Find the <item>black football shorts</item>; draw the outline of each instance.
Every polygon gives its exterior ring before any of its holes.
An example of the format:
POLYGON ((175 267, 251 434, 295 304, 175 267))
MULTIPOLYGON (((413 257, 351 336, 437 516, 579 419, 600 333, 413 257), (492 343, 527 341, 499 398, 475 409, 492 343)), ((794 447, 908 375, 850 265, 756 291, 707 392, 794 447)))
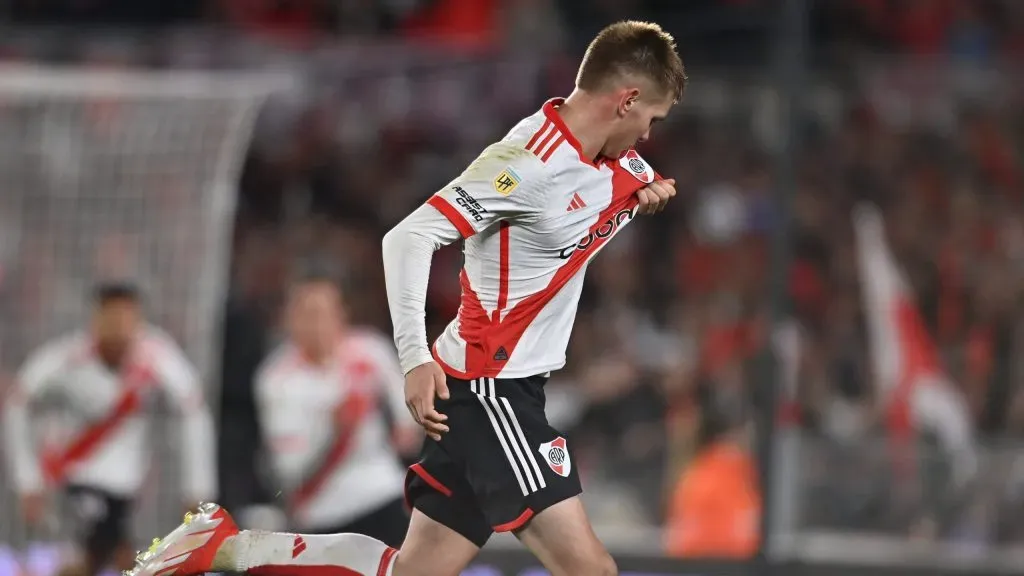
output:
POLYGON ((109 493, 101 489, 80 485, 73 485, 66 488, 66 500, 69 516, 77 540, 92 561, 103 567, 113 559, 113 555, 118 548, 129 544, 129 526, 132 504, 130 500, 109 493))
POLYGON ((448 376, 450 399, 435 401, 436 410, 448 416, 449 430, 439 442, 426 438, 419 463, 410 467, 406 480, 406 497, 408 505, 459 533, 481 548, 493 532, 517 531, 544 509, 581 493, 581 484, 564 436, 548 424, 545 414, 544 376, 514 379, 483 378, 467 381, 448 376))

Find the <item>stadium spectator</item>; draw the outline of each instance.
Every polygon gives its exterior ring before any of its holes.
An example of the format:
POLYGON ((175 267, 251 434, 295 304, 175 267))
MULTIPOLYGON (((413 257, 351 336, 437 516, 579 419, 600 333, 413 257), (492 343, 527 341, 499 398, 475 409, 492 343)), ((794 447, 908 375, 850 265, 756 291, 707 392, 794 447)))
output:
POLYGON ((750 421, 742 416, 740 406, 722 407, 712 400, 710 406, 705 407, 700 425, 697 454, 676 485, 665 524, 667 553, 672 556, 686 558, 750 558, 758 550, 761 510, 761 496, 758 484, 756 464, 749 451, 750 421))

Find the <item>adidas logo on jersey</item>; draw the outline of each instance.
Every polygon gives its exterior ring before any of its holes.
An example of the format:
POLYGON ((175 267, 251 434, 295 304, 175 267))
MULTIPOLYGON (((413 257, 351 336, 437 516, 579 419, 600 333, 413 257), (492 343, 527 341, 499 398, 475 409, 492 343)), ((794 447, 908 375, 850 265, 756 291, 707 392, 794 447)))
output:
POLYGON ((502 346, 498 348, 498 349, 492 358, 496 361, 508 361, 508 354, 505 348, 502 346))
POLYGON ((574 193, 573 197, 569 205, 566 210, 566 212, 570 212, 584 207, 587 205, 586 204, 579 195, 578 193, 574 193))

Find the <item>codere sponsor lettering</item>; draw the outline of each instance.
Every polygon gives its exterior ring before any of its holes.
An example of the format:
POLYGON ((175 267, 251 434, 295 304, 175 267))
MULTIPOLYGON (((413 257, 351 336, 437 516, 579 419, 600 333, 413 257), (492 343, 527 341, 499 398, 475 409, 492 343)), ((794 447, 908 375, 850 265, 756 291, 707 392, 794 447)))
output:
POLYGON ((594 230, 590 232, 577 243, 559 250, 559 258, 564 260, 570 258, 575 251, 585 251, 591 247, 596 240, 605 238, 614 235, 621 225, 625 222, 629 222, 635 216, 636 210, 635 206, 631 208, 621 210, 612 216, 598 227, 594 230))

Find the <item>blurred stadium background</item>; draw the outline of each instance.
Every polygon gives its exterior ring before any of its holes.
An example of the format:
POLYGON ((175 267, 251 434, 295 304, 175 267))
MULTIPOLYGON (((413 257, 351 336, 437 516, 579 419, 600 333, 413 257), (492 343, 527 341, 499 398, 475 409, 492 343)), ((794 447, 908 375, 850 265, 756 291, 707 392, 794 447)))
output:
MULTIPOLYGON (((1017 0, 289 0, 1 0, 0 9, 0 376, 10 378, 31 348, 85 320, 87 287, 109 275, 131 275, 141 280, 150 314, 173 334, 203 371, 219 424, 220 502, 237 511, 275 503, 263 474, 251 383, 255 367, 278 336, 283 289, 296 268, 311 259, 328 261, 342 272, 357 321, 390 331, 379 253, 382 234, 459 171, 476 153, 549 96, 568 94, 584 45, 601 26, 621 18, 655 19, 676 36, 691 79, 684 103, 641 151, 661 173, 677 178, 680 195, 665 214, 627 230, 593 265, 566 368, 549 383, 549 416, 574 441, 593 519, 625 570, 638 574, 737 574, 778 569, 788 574, 1010 574, 1024 571, 1024 261, 1024 3, 1017 0), (881 337, 871 329, 870 280, 850 217, 863 201, 881 208, 891 249, 925 330, 895 333, 904 381, 920 341, 932 344, 959 413, 931 419, 914 405, 902 426, 883 370, 873 367, 881 337), (756 472, 761 554, 713 562, 674 550, 672 525, 698 500, 681 485, 696 466, 708 466, 709 439, 742 444, 750 468, 713 470, 716 479, 756 472)), ((51 576, 62 533, 58 522, 43 531, 23 526, 5 474, 0 477, 0 575, 51 576)), ((166 531, 180 511, 170 442, 164 435, 136 524, 139 539, 166 531)), ((456 313, 460 251, 451 246, 435 257, 427 318, 433 335, 456 313)), ((532 561, 496 537, 474 575, 532 575, 532 561)), ((59 432, 59 413, 43 425, 59 432)))

